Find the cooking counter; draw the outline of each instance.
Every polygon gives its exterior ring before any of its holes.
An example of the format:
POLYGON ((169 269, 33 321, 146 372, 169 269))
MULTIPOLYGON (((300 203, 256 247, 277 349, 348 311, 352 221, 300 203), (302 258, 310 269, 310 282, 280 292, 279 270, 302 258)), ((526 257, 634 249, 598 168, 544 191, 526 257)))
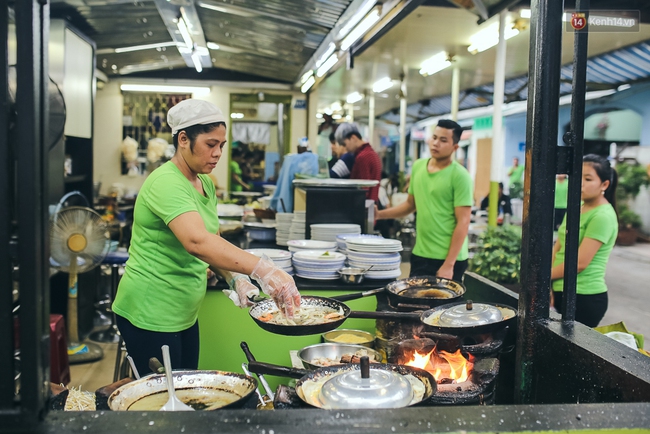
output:
MULTIPOLYGON (((199 369, 215 369, 243 373, 241 365, 246 359, 240 347, 240 341, 246 341, 257 360, 291 367, 290 351, 321 342, 321 335, 297 336, 285 336, 273 334, 261 329, 250 317, 247 309, 239 309, 221 292, 228 287, 225 282, 220 281, 217 285, 209 288, 199 313, 200 337, 200 349, 199 369)), ((339 280, 319 281, 296 277, 295 282, 301 294, 328 297, 383 287, 392 280, 367 280, 360 284, 345 284, 339 280)), ((348 319, 340 328, 364 330, 375 334, 375 321, 364 319, 348 319)), ((367 297, 360 299, 346 302, 353 310, 375 311, 377 307, 376 297, 367 297)), ((276 389, 279 384, 288 384, 289 379, 280 377, 266 376, 272 388, 276 389)))

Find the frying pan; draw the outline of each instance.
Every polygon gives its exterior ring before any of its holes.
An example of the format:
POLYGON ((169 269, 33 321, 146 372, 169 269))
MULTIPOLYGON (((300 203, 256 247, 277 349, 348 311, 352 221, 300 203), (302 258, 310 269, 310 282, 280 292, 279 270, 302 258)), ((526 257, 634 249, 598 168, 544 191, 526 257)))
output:
POLYGON ((394 281, 382 288, 332 297, 334 299, 340 301, 347 301, 382 293, 386 293, 392 305, 396 306, 407 304, 412 306, 416 305, 425 310, 429 308, 458 301, 462 298, 466 291, 465 287, 461 283, 448 279, 436 276, 416 276, 394 281))
POLYGON ((335 299, 313 296, 302 296, 301 301, 301 306, 319 306, 331 308, 343 313, 343 317, 330 322, 307 325, 280 325, 262 321, 258 318, 277 308, 275 304, 270 298, 258 303, 250 309, 249 314, 261 328, 272 333, 291 336, 297 336, 323 333, 337 328, 348 318, 381 319, 404 320, 419 321, 425 324, 429 331, 453 335, 476 335, 499 330, 510 324, 516 317, 516 310, 508 306, 489 303, 484 303, 499 308, 504 316, 503 320, 491 323, 459 327, 451 327, 438 325, 427 321, 431 316, 438 315, 443 311, 465 302, 445 304, 422 312, 375 312, 353 311, 345 304, 335 299))
MULTIPOLYGON (((309 401, 306 397, 307 393, 306 390, 311 388, 315 382, 322 384, 334 376, 340 374, 353 370, 360 370, 360 364, 350 364, 325 367, 314 370, 308 370, 292 368, 260 362, 249 362, 249 370, 258 374, 266 374, 299 379, 298 380, 295 387, 297 394, 303 402, 310 406, 320 408, 324 408, 309 401)), ((418 368, 400 365, 384 364, 376 364, 372 363, 371 369, 375 369, 396 372, 402 375, 412 375, 422 382, 424 388, 424 392, 422 397, 411 402, 408 406, 417 405, 429 399, 436 391, 437 385, 433 376, 428 372, 418 368)))
MULTIPOLYGON (((214 370, 210 371, 174 371, 174 385, 179 398, 196 409, 214 410, 220 408, 233 408, 242 407, 248 400, 257 388, 257 382, 254 378, 242 374, 214 370), (221 402, 217 396, 227 399, 221 402)), ((114 411, 126 411, 137 405, 147 398, 151 399, 156 396, 163 397, 160 406, 165 403, 167 387, 164 374, 152 374, 121 386, 112 393, 108 400, 109 408, 114 411)))

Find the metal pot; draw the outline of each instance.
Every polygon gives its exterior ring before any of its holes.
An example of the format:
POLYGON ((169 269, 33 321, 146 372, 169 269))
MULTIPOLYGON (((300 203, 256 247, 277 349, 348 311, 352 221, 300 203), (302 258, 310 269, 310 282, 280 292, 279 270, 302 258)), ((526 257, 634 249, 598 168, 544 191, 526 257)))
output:
POLYGON ((359 284, 363 282, 365 274, 367 270, 365 269, 353 267, 345 267, 338 270, 340 278, 344 283, 355 284, 359 284))
MULTIPOLYGON (((176 396, 182 401, 197 410, 213 410, 221 408, 231 408, 243 406, 255 391, 257 387, 257 382, 254 378, 242 374, 220 371, 173 371, 176 396)), ((153 374, 126 384, 115 390, 108 399, 108 407, 114 411, 157 411, 167 400, 167 390, 165 374, 153 374)))
MULTIPOLYGON (((303 402, 311 406, 324 409, 335 408, 346 409, 369 408, 396 408, 417 405, 429 399, 436 391, 437 386, 434 377, 427 371, 409 366, 385 364, 369 364, 370 379, 378 375, 387 381, 380 380, 366 388, 362 387, 356 388, 352 386, 348 388, 349 399, 337 397, 329 401, 320 394, 324 386, 342 376, 361 377, 362 366, 358 364, 349 364, 320 368, 316 370, 310 371, 257 362, 249 362, 249 368, 252 372, 296 378, 296 393, 303 402), (404 400, 404 395, 396 396, 401 391, 405 378, 411 387, 413 394, 410 400, 404 400), (395 402, 389 399, 395 395, 395 402), (395 386, 395 382, 402 383, 395 386)), ((331 389, 341 388, 336 384, 331 389)))
POLYGON ((371 362, 382 362, 382 355, 378 352, 370 348, 360 345, 337 343, 322 343, 305 347, 298 352, 297 355, 307 369, 318 369, 322 367, 346 364, 339 362, 344 355, 353 355, 357 353, 368 356, 372 358, 371 362), (326 360, 329 364, 323 364, 319 363, 318 359, 326 360))

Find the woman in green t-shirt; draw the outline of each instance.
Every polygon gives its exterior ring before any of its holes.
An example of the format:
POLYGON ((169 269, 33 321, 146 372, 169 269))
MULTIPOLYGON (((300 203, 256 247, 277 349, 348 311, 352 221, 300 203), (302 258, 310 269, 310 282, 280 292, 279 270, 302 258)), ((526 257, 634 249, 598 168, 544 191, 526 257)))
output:
POLYGON ((260 258, 236 247, 219 236, 218 231, 217 203, 214 185, 208 176, 214 169, 226 144, 226 118, 218 108, 209 102, 190 99, 181 102, 170 109, 167 116, 176 152, 172 159, 151 173, 145 181, 136 200, 129 258, 112 307, 116 315, 116 321, 127 348, 141 374, 149 372, 148 361, 151 357, 161 358, 161 345, 169 345, 173 367, 180 369, 198 369, 199 339, 198 311, 206 292, 208 269, 218 272, 226 277, 231 287, 227 294, 235 304, 241 307, 250 305, 247 296, 259 293, 248 277, 253 277, 286 315, 291 317, 295 306, 300 306, 300 296, 292 278, 266 257, 260 258))
MULTIPOLYGON (((576 288, 577 295, 575 320, 591 327, 596 327, 604 316, 607 309, 608 300, 605 279, 606 265, 617 236, 618 228, 614 194, 617 182, 617 175, 607 159, 594 154, 588 154, 583 157, 582 189, 581 198, 583 203, 581 208, 578 259, 578 272, 576 288)), ((562 304, 565 249, 566 217, 558 229, 558 238, 553 250, 553 266, 551 272, 552 287, 551 304, 559 308, 562 304)))

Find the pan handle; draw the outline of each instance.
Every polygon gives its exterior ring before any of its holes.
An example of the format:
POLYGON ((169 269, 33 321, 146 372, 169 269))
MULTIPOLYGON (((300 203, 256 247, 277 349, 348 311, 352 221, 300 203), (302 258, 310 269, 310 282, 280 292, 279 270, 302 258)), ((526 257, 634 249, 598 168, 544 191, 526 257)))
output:
POLYGON ((375 295, 384 292, 385 287, 375 289, 366 291, 354 293, 335 296, 330 298, 341 302, 346 301, 358 299, 363 297, 375 295))
POLYGON ((257 374, 265 374, 299 379, 309 373, 309 371, 302 369, 290 368, 282 366, 265 363, 262 362, 250 361, 248 365, 248 369, 253 372, 257 374))
POLYGON ((383 319, 406 320, 412 320, 421 321, 421 314, 413 312, 379 312, 357 311, 350 311, 349 318, 377 319, 383 319))
POLYGON ((240 344, 240 346, 242 349, 249 363, 251 362, 255 362, 256 360, 254 356, 252 354, 246 342, 244 341, 243 340, 240 344))

